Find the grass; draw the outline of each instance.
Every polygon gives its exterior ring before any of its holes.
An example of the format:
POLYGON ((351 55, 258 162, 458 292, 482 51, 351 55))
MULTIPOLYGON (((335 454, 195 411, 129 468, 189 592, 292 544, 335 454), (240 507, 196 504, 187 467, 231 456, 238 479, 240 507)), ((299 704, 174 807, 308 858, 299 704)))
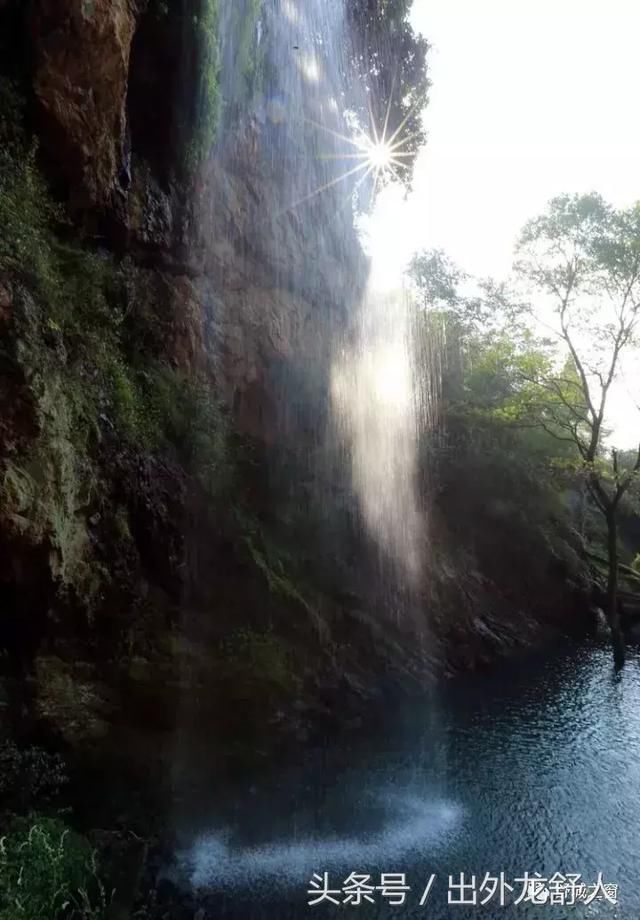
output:
POLYGON ((64 917, 76 920, 101 920, 106 917, 110 898, 99 876, 96 857, 87 840, 74 832, 59 819, 42 816, 33 816, 15 823, 9 833, 0 839, 0 920, 58 920, 64 917))

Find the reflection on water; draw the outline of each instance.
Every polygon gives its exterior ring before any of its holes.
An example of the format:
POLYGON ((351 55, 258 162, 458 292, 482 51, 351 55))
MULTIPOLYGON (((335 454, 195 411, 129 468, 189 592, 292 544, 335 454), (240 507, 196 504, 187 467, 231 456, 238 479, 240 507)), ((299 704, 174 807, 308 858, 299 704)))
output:
POLYGON ((378 865, 390 860, 397 864, 419 847, 427 845, 434 849, 443 845, 457 824, 459 809, 445 802, 427 802, 412 794, 402 795, 392 788, 387 793, 381 792, 378 800, 392 816, 378 831, 366 836, 327 837, 322 839, 298 839, 235 850, 223 836, 214 834, 202 836, 196 842, 190 855, 192 868, 191 881, 197 887, 220 884, 238 888, 259 880, 270 880, 278 884, 284 882, 295 883, 309 875, 309 867, 315 865, 327 870, 334 869, 338 875, 345 866, 378 865))
MULTIPOLYGON (((598 902, 569 909, 571 917, 640 917, 638 857, 640 836, 640 657, 633 653, 619 680, 613 677, 609 648, 589 645, 554 656, 514 663, 488 679, 458 682, 439 702, 439 731, 434 731, 433 704, 417 700, 400 714, 395 713, 362 743, 302 752, 296 769, 283 769, 275 783, 254 778, 253 785, 231 802, 221 799, 210 808, 205 830, 196 829, 182 857, 195 885, 207 891, 218 917, 309 917, 307 892, 312 874, 328 872, 338 889, 350 872, 368 873, 374 882, 381 872, 405 872, 411 891, 404 906, 365 903, 358 909, 371 917, 497 916, 501 909, 493 902, 483 908, 447 907, 448 875, 500 873, 511 880, 524 874, 580 873, 586 882, 594 882, 601 871, 606 881, 619 884, 619 906, 598 902), (431 872, 437 876, 428 912, 418 902, 431 872)), ((564 917, 569 908, 521 904, 507 911, 522 917, 564 917)), ((312 910, 332 914, 352 908, 323 903, 312 910)))

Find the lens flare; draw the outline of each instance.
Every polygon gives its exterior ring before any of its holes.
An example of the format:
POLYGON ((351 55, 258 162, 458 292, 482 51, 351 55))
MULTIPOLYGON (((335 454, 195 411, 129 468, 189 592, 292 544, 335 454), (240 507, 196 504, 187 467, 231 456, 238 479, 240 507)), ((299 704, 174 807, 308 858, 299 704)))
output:
POLYGON ((372 166, 377 169, 382 170, 391 166, 393 155, 393 150, 388 144, 384 143, 371 144, 371 146, 366 153, 372 166))
POLYGON ((341 161, 354 160, 355 164, 296 202, 290 207, 295 207, 346 180, 351 177, 357 177, 356 191, 369 177, 373 177, 373 186, 371 196, 372 205, 379 187, 387 180, 395 180, 399 179, 398 170, 408 168, 416 154, 407 147, 416 136, 406 134, 405 129, 408 122, 415 110, 408 112, 403 120, 392 134, 389 129, 391 102, 390 97, 382 129, 378 127, 370 105, 370 134, 359 125, 350 136, 340 133, 317 121, 306 119, 310 124, 350 146, 343 152, 336 151, 320 155, 320 159, 341 161))
POLYGON ((384 128, 379 132, 372 117, 370 134, 359 128, 352 137, 337 133, 314 121, 314 125, 350 145, 352 149, 320 156, 324 159, 347 160, 356 160, 354 168, 348 170, 333 181, 338 182, 358 172, 362 172, 361 182, 372 174, 374 178, 374 195, 381 180, 387 178, 398 179, 398 169, 406 169, 409 165, 403 161, 413 159, 414 153, 404 148, 414 138, 402 135, 403 124, 392 136, 387 136, 388 119, 385 120, 384 128))

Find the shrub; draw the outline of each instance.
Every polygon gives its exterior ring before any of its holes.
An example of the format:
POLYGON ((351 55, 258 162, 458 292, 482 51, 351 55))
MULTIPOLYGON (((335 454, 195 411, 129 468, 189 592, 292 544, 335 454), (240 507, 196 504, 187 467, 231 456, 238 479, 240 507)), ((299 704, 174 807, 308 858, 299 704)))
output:
POLYGON ((72 831, 60 819, 35 816, 16 824, 8 834, 0 839, 0 920, 56 920, 63 917, 79 920, 98 920, 105 915, 109 899, 98 876, 95 855, 86 839, 72 831))

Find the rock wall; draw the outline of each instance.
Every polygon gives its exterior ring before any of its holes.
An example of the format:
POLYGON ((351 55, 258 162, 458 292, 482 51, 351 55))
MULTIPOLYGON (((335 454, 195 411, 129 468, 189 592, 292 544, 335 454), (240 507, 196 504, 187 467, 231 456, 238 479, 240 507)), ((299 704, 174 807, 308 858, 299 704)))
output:
POLYGON ((18 252, 0 263, 1 330, 7 358, 2 375, 0 565, 1 640, 13 664, 6 677, 15 693, 8 720, 23 722, 23 701, 31 697, 30 716, 74 746, 117 752, 159 725, 159 749, 168 749, 180 699, 197 695, 183 684, 214 679, 213 697, 221 707, 206 717, 226 730, 225 699, 247 680, 251 684, 248 724, 256 726, 285 703, 341 683, 348 651, 330 639, 329 622, 340 610, 313 581, 316 549, 305 514, 296 525, 304 538, 291 559, 287 522, 282 543, 271 535, 298 501, 312 472, 326 414, 326 378, 334 333, 345 328, 350 304, 359 296, 367 266, 342 195, 330 192, 298 207, 309 180, 303 140, 265 105, 261 91, 228 110, 209 154, 195 163, 180 158, 193 140, 192 108, 181 84, 189 54, 203 37, 180 23, 206 21, 204 0, 167 5, 154 3, 37 0, 28 7, 10 0, 0 8, 0 32, 6 45, 29 49, 23 58, 4 57, 3 74, 26 106, 13 171, 26 180, 19 158, 37 142, 32 169, 37 181, 35 254, 41 248, 47 259, 31 268, 18 252), (294 649, 303 648, 309 660, 293 668, 294 649), (230 664, 223 653, 224 641, 238 649, 230 664), (274 480, 285 478, 284 494, 274 495, 274 480), (300 569, 311 584, 301 588, 294 573, 300 569), (311 635, 325 639, 312 653, 311 635))
MULTIPOLYGON (((287 85, 265 56, 262 86, 248 64, 261 56, 260 4, 223 0, 217 25, 245 49, 244 63, 221 42, 218 65, 213 61, 211 0, 138 0, 5 0, 0 6, 0 69, 25 102, 25 139, 10 142, 0 198, 9 200, 14 239, 36 227, 26 255, 0 236, 0 333, 3 345, 0 397, 0 641, 8 653, 7 680, 15 690, 6 718, 21 724, 27 698, 31 716, 66 740, 98 752, 139 750, 141 770, 150 744, 169 759, 175 723, 205 723, 212 737, 234 738, 240 719, 251 734, 284 727, 303 733, 305 717, 331 720, 335 707, 363 709, 382 685, 421 681, 428 675, 475 667, 544 635, 548 624, 524 603, 512 621, 509 590, 492 606, 501 576, 450 537, 444 519, 437 576, 423 598, 435 642, 427 649, 377 612, 358 590, 369 579, 343 458, 326 451, 327 381, 331 349, 348 328, 351 308, 361 296, 368 265, 353 227, 348 191, 328 185, 327 161, 309 120, 288 118, 286 101, 323 107, 328 87, 304 84, 304 67, 287 85), (193 133, 212 123, 219 87, 202 84, 198 60, 219 78, 227 101, 213 134, 193 133), (185 712, 183 700, 203 700, 199 713, 185 712), (14 208, 11 188, 25 196, 14 208)), ((267 40, 293 42, 274 20, 267 40)), ((7 137, 22 130, 0 120, 7 137)))
POLYGON ((38 132, 45 152, 78 203, 91 207, 107 206, 126 180, 128 153, 126 103, 132 42, 136 26, 136 6, 128 0, 43 0, 32 5, 29 27, 33 59, 32 85, 37 105, 38 132))

